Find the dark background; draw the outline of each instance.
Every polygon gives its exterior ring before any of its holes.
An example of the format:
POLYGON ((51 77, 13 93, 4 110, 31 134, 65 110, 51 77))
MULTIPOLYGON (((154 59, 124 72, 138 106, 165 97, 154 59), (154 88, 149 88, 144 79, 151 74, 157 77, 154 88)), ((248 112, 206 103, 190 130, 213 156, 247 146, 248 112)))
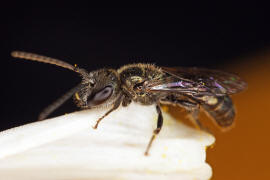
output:
MULTIPOLYGON (((161 66, 193 66, 226 69, 227 65, 232 65, 239 57, 248 56, 253 53, 266 49, 270 44, 270 31, 268 9, 251 5, 247 7, 241 6, 237 7, 213 6, 202 7, 198 5, 189 7, 184 7, 177 9, 133 9, 129 8, 121 9, 106 8, 94 9, 85 4, 66 6, 62 4, 49 7, 43 5, 13 4, 2 8, 1 15, 1 23, 2 47, 0 52, 1 60, 1 79, 2 101, 0 130, 2 130, 35 121, 40 111, 64 93, 81 81, 76 73, 50 65, 11 58, 9 53, 14 50, 19 50, 36 53, 64 60, 72 64, 76 64, 89 70, 105 67, 117 68, 125 64, 137 62, 155 63, 161 66)), ((68 101, 65 105, 55 112, 53 116, 77 110, 72 101, 68 101)))

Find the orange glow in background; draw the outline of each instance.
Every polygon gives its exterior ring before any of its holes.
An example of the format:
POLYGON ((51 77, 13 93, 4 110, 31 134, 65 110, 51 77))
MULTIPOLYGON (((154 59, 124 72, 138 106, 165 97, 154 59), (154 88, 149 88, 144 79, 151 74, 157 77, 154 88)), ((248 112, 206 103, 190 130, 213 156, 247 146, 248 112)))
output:
MULTIPOLYGON (((232 96, 236 109, 235 126, 229 132, 224 133, 214 126, 210 119, 203 113, 199 114, 203 124, 209 128, 216 138, 216 143, 212 148, 208 148, 207 153, 207 161, 213 169, 213 180, 238 180, 243 179, 248 180, 261 179, 259 180, 270 179, 270 98, 270 51, 267 52, 262 52, 259 54, 244 58, 237 59, 237 64, 231 64, 228 66, 218 69, 224 69, 227 71, 236 73, 248 83, 248 88, 243 92, 232 96)), ((184 113, 178 110, 179 108, 170 107, 169 111, 174 115, 179 117, 183 117, 184 113)))

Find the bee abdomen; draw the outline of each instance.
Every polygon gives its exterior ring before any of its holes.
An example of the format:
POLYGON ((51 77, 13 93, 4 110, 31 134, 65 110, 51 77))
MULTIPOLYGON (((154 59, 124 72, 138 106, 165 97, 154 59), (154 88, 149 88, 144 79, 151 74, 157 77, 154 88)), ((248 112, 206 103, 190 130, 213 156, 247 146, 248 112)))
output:
POLYGON ((217 103, 212 105, 207 104, 203 104, 203 107, 211 117, 213 117, 219 126, 224 127, 228 127, 232 125, 234 121, 235 113, 235 111, 233 103, 230 97, 228 96, 223 96, 221 97, 217 97, 217 103))

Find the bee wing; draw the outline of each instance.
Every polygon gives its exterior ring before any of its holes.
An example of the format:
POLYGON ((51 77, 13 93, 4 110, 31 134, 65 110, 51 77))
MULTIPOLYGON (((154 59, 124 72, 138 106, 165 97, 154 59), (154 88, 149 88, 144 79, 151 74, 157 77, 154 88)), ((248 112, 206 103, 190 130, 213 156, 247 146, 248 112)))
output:
POLYGON ((221 71, 202 68, 194 68, 177 67, 173 68, 169 67, 162 67, 162 71, 174 77, 175 78, 168 78, 171 79, 167 82, 153 83, 151 87, 149 84, 149 90, 160 91, 172 91, 183 92, 183 93, 187 92, 192 94, 203 95, 221 96, 229 94, 234 94, 239 92, 243 90, 247 87, 247 83, 242 80, 241 78, 234 74, 221 71))

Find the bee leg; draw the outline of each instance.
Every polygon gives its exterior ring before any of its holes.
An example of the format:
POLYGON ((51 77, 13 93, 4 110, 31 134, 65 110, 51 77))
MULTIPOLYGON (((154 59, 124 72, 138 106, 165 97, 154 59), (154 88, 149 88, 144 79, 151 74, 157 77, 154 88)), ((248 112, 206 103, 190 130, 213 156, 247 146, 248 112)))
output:
POLYGON ((160 106, 158 105, 157 104, 156 109, 158 114, 157 127, 153 132, 152 136, 147 146, 146 150, 144 154, 145 156, 149 155, 149 151, 151 147, 154 140, 159 133, 162 127, 163 123, 163 118, 160 106))
POLYGON ((123 99, 121 95, 116 101, 112 108, 108 111, 101 117, 97 120, 95 126, 93 126, 93 129, 97 129, 100 122, 100 121, 108 115, 119 107, 123 99))
POLYGON ((132 99, 130 97, 126 96, 125 95, 122 102, 122 106, 125 107, 129 105, 132 101, 132 99))
POLYGON ((199 105, 195 108, 193 108, 187 109, 190 114, 188 115, 190 116, 188 116, 193 125, 200 130, 202 130, 211 134, 212 134, 208 128, 204 126, 203 126, 198 117, 199 116, 200 108, 199 110, 199 105))
POLYGON ((195 103, 196 102, 191 102, 184 100, 178 100, 177 99, 176 104, 184 108, 188 111, 189 115, 188 116, 189 119, 196 128, 207 132, 211 133, 209 129, 203 126, 198 117, 199 116, 200 108, 199 104, 195 103))

